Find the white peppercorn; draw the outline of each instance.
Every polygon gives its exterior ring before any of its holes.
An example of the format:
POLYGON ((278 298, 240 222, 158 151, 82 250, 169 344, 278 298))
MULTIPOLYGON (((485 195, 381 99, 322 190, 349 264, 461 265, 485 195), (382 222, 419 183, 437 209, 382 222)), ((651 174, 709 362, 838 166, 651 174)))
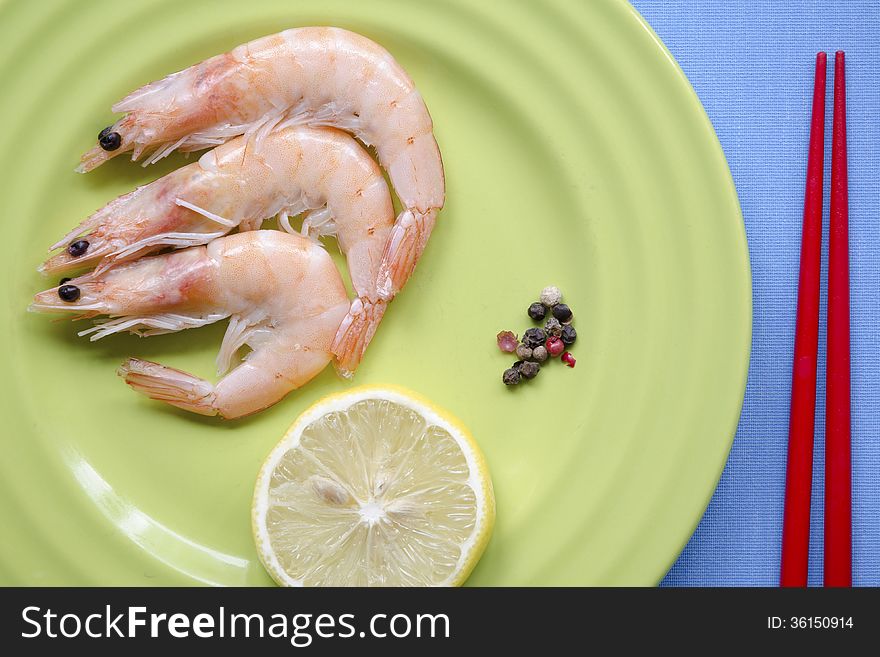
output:
POLYGON ((543 289, 540 296, 540 300, 543 305, 549 308, 554 306, 560 303, 562 299, 562 295, 559 289, 554 286, 548 286, 543 289))

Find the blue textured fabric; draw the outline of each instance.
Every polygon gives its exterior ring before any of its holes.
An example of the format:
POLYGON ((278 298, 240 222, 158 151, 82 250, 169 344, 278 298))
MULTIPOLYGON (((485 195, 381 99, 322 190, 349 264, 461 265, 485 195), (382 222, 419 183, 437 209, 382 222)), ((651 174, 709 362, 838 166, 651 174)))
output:
POLYGON ((880 21, 880 4, 876 0, 806 1, 632 0, 678 61, 694 87, 714 125, 732 171, 744 215, 753 273, 754 319, 752 358, 742 416, 729 459, 713 498, 697 530, 662 583, 673 586, 777 585, 779 569, 791 371, 800 241, 814 58, 819 49, 829 52, 826 138, 823 279, 809 584, 821 586, 823 554, 825 303, 831 139, 833 53, 841 48, 847 55, 851 297, 853 484, 853 584, 880 586, 880 282, 880 21))

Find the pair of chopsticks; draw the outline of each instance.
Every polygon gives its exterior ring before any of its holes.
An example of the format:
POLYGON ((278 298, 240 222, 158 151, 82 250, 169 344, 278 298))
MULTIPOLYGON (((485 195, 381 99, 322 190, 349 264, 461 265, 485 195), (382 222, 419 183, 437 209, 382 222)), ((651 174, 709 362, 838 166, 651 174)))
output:
MULTIPOLYGON (((816 59, 815 76, 801 250, 791 401, 780 586, 807 586, 818 336, 823 184, 826 71, 826 53, 819 52, 816 59)), ((838 51, 835 58, 834 99, 828 277, 825 466, 824 586, 851 586, 851 477, 848 210, 845 68, 845 53, 838 51)))

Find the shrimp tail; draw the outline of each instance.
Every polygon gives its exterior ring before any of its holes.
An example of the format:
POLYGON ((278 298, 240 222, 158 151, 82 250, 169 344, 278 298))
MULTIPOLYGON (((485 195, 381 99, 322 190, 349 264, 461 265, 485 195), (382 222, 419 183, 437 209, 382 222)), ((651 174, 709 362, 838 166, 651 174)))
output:
POLYGON ((216 393, 212 384, 204 380, 182 371, 153 362, 129 357, 116 372, 135 390, 153 399, 165 402, 185 410, 208 416, 218 415, 218 411, 215 406, 216 393))
POLYGON ((335 356, 334 366, 338 374, 347 379, 352 377, 377 329, 387 308, 387 303, 383 300, 373 302, 364 298, 357 298, 352 302, 349 312, 343 320, 336 334, 331 350, 335 356))
POLYGON ((428 241, 436 220, 437 210, 432 209, 424 213, 412 209, 408 209, 400 214, 389 236, 380 267, 377 282, 377 292, 383 300, 390 301, 409 279, 428 241))

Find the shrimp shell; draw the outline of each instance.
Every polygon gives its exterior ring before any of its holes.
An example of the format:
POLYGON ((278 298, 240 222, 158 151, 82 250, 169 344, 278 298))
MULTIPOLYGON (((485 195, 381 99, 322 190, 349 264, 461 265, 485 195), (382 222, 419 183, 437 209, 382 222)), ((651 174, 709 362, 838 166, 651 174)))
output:
POLYGON ((293 127, 276 130, 266 135, 259 149, 240 136, 204 154, 200 159, 109 203, 52 246, 59 249, 74 240, 88 241, 87 252, 74 258, 66 249, 48 259, 39 269, 54 274, 97 264, 97 271, 167 247, 176 248, 204 244, 236 228, 243 230, 258 229, 266 218, 277 215, 282 229, 294 233, 289 217, 305 213, 302 231, 309 236, 335 236, 346 257, 352 285, 358 296, 334 346, 336 370, 346 377, 355 371, 392 295, 378 293, 378 283, 385 251, 395 220, 390 191, 378 165, 349 134, 330 128, 293 127))
POLYGON ((261 38, 143 86, 113 106, 113 111, 126 114, 108 129, 121 137, 121 147, 112 151, 103 150, 99 143, 83 156, 78 171, 88 171, 120 153, 131 152, 133 160, 151 152, 145 163, 154 162, 175 150, 190 151, 218 145, 238 135, 245 135, 257 146, 275 129, 295 125, 332 126, 351 132, 367 145, 372 145, 404 207, 384 255, 377 286, 383 299, 389 300, 409 278, 422 253, 446 196, 442 159, 434 136, 431 116, 412 80, 387 50, 363 36, 335 27, 302 27, 261 38))
POLYGON ((313 378, 332 360, 331 343, 349 306, 344 286, 332 259, 321 247, 305 237, 274 231, 254 231, 218 238, 209 244, 128 262, 99 274, 91 273, 68 281, 81 292, 76 302, 61 301, 56 287, 37 294, 29 310, 40 312, 71 312, 83 316, 110 315, 109 319, 79 333, 94 340, 123 331, 146 337, 201 326, 229 317, 230 321, 217 358, 218 375, 224 375, 216 385, 196 376, 157 363, 130 358, 120 367, 119 373, 132 388, 152 398, 200 414, 236 418, 263 410, 313 378), (227 374, 240 348, 249 346, 250 352, 227 374))

